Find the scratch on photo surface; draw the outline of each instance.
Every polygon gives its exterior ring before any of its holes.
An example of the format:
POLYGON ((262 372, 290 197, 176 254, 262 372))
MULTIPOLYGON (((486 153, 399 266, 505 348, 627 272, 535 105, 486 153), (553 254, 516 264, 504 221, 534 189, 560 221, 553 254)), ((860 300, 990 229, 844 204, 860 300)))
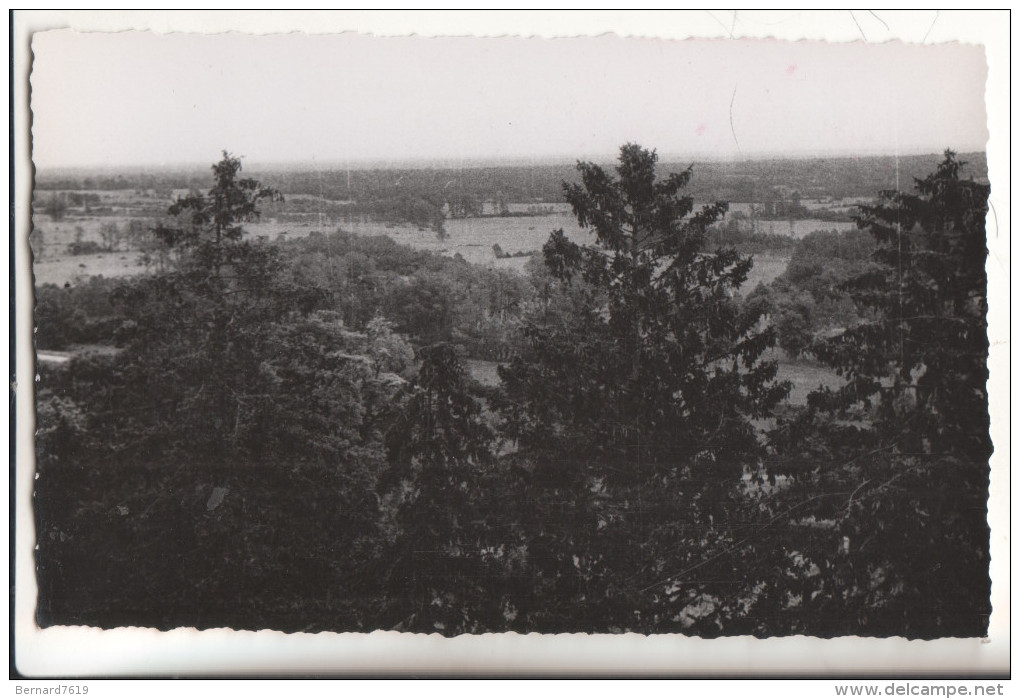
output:
POLYGON ((932 22, 927 31, 921 43, 925 43, 927 40, 934 26, 940 15, 940 10, 935 10, 935 16, 932 21, 932 22))
POLYGON ((737 140, 733 119, 733 107, 737 90, 737 86, 735 85, 731 100, 729 112, 729 120, 731 128, 731 132, 733 137, 739 153, 741 151, 738 139, 737 140))
POLYGON ((852 10, 848 10, 849 13, 854 23, 857 27, 861 35, 867 43, 868 40, 863 30, 857 20, 852 10))

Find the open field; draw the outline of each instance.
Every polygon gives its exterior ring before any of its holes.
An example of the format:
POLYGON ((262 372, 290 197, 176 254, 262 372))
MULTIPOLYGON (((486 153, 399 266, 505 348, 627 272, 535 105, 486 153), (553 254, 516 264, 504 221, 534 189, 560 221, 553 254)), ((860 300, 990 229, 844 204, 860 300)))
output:
MULTIPOLYGON (((108 215, 69 215, 57 221, 47 214, 37 213, 33 216, 33 230, 29 240, 33 255, 32 269, 36 285, 74 283, 79 279, 91 276, 122 277, 134 275, 145 271, 142 253, 123 244, 120 249, 75 255, 68 251, 68 246, 74 243, 101 245, 103 240, 100 230, 103 226, 112 224, 125 232, 132 221, 144 220, 140 217, 120 212, 108 215)), ((103 195, 123 194, 119 192, 102 192, 103 195)), ((109 201, 123 201, 108 196, 109 201)))
MULTIPOLYGON (((539 252, 553 230, 562 228, 568 237, 577 242, 591 242, 591 236, 578 226, 570 213, 564 212, 534 217, 490 217, 447 220, 445 224, 447 238, 440 240, 432 230, 423 230, 411 225, 386 224, 378 222, 332 223, 258 221, 245 226, 251 237, 274 241, 306 237, 313 232, 329 232, 338 228, 364 236, 387 236, 399 243, 413 248, 451 256, 459 254, 469 262, 495 268, 522 271, 530 257, 496 258, 492 247, 498 244, 505 253, 539 252)), ((132 219, 124 216, 80 216, 54 222, 45 213, 34 216, 36 230, 42 230, 42 246, 38 237, 33 236, 33 247, 36 257, 33 267, 37 283, 63 284, 84 276, 101 275, 108 277, 130 276, 145 270, 138 251, 119 251, 71 256, 66 247, 75 240, 101 243, 100 226, 112 222, 124 229, 132 219)), ((756 253, 754 266, 740 292, 747 294, 760 283, 769 283, 785 269, 788 256, 756 253)))
POLYGON ((397 242, 419 250, 425 250, 448 255, 460 254, 468 262, 490 266, 513 267, 518 265, 503 264, 517 260, 522 267, 527 258, 517 258, 497 260, 492 247, 497 244, 507 253, 539 251, 553 230, 562 228, 570 238, 580 242, 589 238, 588 234, 578 227, 572 215, 565 213, 524 217, 490 217, 450 219, 444 223, 446 237, 440 240, 435 231, 414 226, 369 222, 340 223, 333 226, 296 225, 270 222, 258 222, 247 226, 251 234, 273 240, 278 239, 283 232, 286 237, 303 237, 315 230, 331 230, 335 228, 365 236, 388 236, 397 242))
MULTIPOLYGON (((433 229, 411 225, 355 220, 335 215, 334 205, 348 203, 322 200, 309 195, 288 195, 291 202, 305 201, 321 210, 289 215, 278 214, 270 204, 263 219, 246 225, 250 236, 272 241, 305 237, 313 232, 327 232, 339 229, 362 235, 385 235, 413 248, 450 256, 459 255, 469 262, 493 268, 524 270, 529 257, 497 258, 492 247, 497 244, 506 254, 539 253, 551 231, 562 228, 568 237, 578 242, 589 242, 591 236, 578 227, 567 203, 530 204, 510 201, 506 206, 511 213, 548 212, 531 216, 451 218, 444 221, 445 237, 441 240, 433 229)), ((150 189, 123 189, 97 191, 73 190, 40 193, 32 239, 37 283, 63 284, 88 275, 115 277, 132 275, 144 270, 138 252, 125 250, 73 256, 67 253, 69 243, 102 243, 101 227, 113 224, 125 231, 132 221, 142 221, 147 226, 167 205, 170 195, 150 189), (73 208, 59 221, 42 212, 48 199, 58 193, 71 196, 94 196, 90 206, 73 208)), ((756 220, 755 232, 802 238, 815 230, 851 230, 856 224, 812 219, 793 220, 756 220)), ((784 270, 789 256, 761 252, 755 256, 755 265, 740 292, 747 294, 760 283, 768 283, 784 270)), ((825 200, 807 200, 808 207, 854 205, 858 200, 825 200)), ((746 202, 733 202, 729 208, 731 214, 748 215, 751 205, 746 202)), ((750 220, 740 220, 740 228, 750 230, 750 220)), ((188 190, 174 190, 176 196, 188 190)), ((491 210, 494 202, 484 202, 491 210)))
MULTIPOLYGON (((270 220, 257 221, 245 226, 251 237, 274 241, 306 237, 314 232, 328 232, 337 228, 365 236, 388 236, 400 244, 449 256, 459 254, 467 261, 487 267, 523 271, 530 257, 496 258, 492 247, 497 244, 506 253, 540 251, 551 231, 561 228, 575 242, 590 242, 591 236, 578 225, 564 204, 550 214, 524 217, 485 217, 452 219, 445 222, 446 238, 441 240, 434 231, 413 226, 371 222, 336 223, 330 220, 302 222, 270 220)), ((74 241, 101 243, 100 227, 111 222, 124 229, 134 217, 130 215, 74 215, 57 222, 40 212, 34 218, 36 229, 43 231, 41 247, 38 238, 33 239, 36 257, 33 267, 36 285, 74 283, 89 276, 124 277, 146 272, 141 252, 131 250, 74 255, 67 252, 67 246, 74 241)), ((821 384, 830 385, 839 378, 823 368, 808 362, 787 360, 783 355, 780 359, 780 378, 794 383, 790 399, 793 404, 805 404, 807 393, 821 384)), ((788 255, 760 253, 754 255, 754 264, 740 292, 746 295, 760 284, 768 284, 784 271, 789 260, 788 255)), ((496 363, 470 359, 469 368, 473 376, 486 385, 497 385, 496 363)), ((129 211, 133 205, 134 191, 118 191, 105 194, 104 202, 129 211)), ((820 221, 796 221, 804 226, 835 226, 839 225, 820 221)), ((776 233, 786 233, 780 226, 776 233)))
POLYGON ((142 273, 146 271, 142 258, 143 254, 136 251, 122 251, 80 255, 71 255, 66 253, 46 257, 35 262, 33 269, 36 285, 53 284, 60 286, 68 283, 73 284, 79 280, 91 276, 101 276, 109 278, 126 277, 142 273))
POLYGON ((100 229, 105 225, 114 224, 120 229, 126 229, 132 220, 144 220, 144 217, 124 214, 98 215, 93 214, 71 215, 57 221, 47 214, 37 213, 33 217, 33 231, 30 239, 37 259, 41 256, 45 259, 47 253, 59 255, 65 251, 67 245, 75 241, 101 243, 102 239, 100 229))
POLYGON ((832 370, 811 360, 803 359, 788 359, 782 352, 778 352, 780 356, 777 375, 778 380, 791 382, 792 386, 788 399, 789 403, 793 405, 807 405, 807 395, 820 387, 835 388, 843 383, 843 379, 832 370))
POLYGON ((745 295, 751 292, 760 284, 767 285, 784 272, 789 262, 789 256, 761 253, 752 255, 754 263, 746 279, 739 292, 745 295))
MULTIPOLYGON (((413 226, 370 222, 340 223, 325 220, 321 223, 266 220, 246 224, 246 229, 251 237, 274 241, 307 237, 314 232, 329 232, 339 229, 365 236, 388 236, 400 244, 449 256, 459 254, 469 262, 494 268, 523 270, 529 257, 496 258, 492 247, 498 244, 505 253, 539 251, 552 230, 561 228, 574 240, 581 242, 590 238, 566 212, 547 215, 526 217, 492 217, 448 220, 445 224, 447 237, 441 241, 434 231, 413 226)), ((122 216, 75 216, 54 223, 45 213, 34 216, 36 231, 42 230, 42 237, 33 236, 33 247, 36 257, 33 267, 37 284, 50 283, 61 285, 83 276, 100 275, 111 277, 127 276, 145 271, 138 251, 120 251, 71 256, 66 247, 74 241, 101 243, 100 226, 112 222, 125 229, 131 218, 122 216)))
MULTIPOLYGON (((789 381, 792 385, 788 400, 791 405, 802 406, 807 404, 807 395, 821 387, 835 388, 842 384, 842 378, 832 370, 816 362, 806 359, 791 359, 778 349, 771 356, 779 362, 777 380, 782 381, 789 381)), ((475 359, 469 359, 464 363, 472 377, 484 386, 494 387, 499 385, 499 377, 497 369, 499 362, 475 359)))
POLYGON ((844 231, 856 229, 856 224, 852 222, 828 221, 816 219, 801 219, 799 220, 757 220, 755 226, 756 232, 762 234, 788 235, 797 239, 801 239, 813 232, 834 230, 839 231, 844 231))
POLYGON ((498 372, 499 362, 476 359, 469 359, 465 361, 465 367, 473 378, 485 387, 494 387, 499 385, 500 381, 498 372))

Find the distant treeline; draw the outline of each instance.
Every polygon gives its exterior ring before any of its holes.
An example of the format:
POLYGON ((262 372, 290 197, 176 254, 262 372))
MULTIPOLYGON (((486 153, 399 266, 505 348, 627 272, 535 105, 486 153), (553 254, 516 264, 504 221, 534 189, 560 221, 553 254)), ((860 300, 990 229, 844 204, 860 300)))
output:
MULTIPOLYGON (((444 220, 488 215, 532 215, 511 211, 509 203, 537 205, 564 202, 563 183, 576 183, 578 174, 571 163, 506 166, 305 170, 267 167, 253 175, 276 182, 283 195, 315 198, 273 204, 264 211, 268 217, 289 217, 296 213, 314 213, 336 220, 358 218, 396 224, 409 224, 445 235, 444 220)), ((873 198, 877 192, 894 189, 909 190, 915 179, 931 171, 940 159, 935 155, 893 157, 828 158, 718 162, 666 163, 662 171, 675 172, 693 166, 697 174, 688 192, 697 201, 755 202, 758 215, 764 219, 799 219, 850 220, 847 213, 823 209, 809 209, 800 202, 807 199, 873 198)), ((201 170, 157 170, 107 174, 82 170, 43 172, 37 175, 36 190, 71 192, 131 189, 165 195, 167 200, 182 190, 202 187, 205 175, 201 170)), ((964 156, 963 176, 985 181, 987 166, 983 152, 964 156)), ((50 212, 61 207, 50 197, 50 212)))
MULTIPOLYGON (((739 202, 758 202, 769 201, 772 188, 790 196, 797 194, 801 198, 874 198, 877 192, 897 189, 897 166, 900 191, 913 190, 915 179, 922 178, 933 170, 943 157, 938 154, 925 155, 852 157, 761 160, 733 162, 694 162, 696 175, 689 189, 692 196, 739 202)), ((961 177, 987 181, 987 161, 984 153, 969 153, 958 156, 965 164, 961 171, 961 177)))
MULTIPOLYGON (((446 202, 458 213, 470 215, 475 202, 491 201, 551 203, 563 201, 562 182, 577 181, 574 163, 548 164, 451 168, 361 168, 321 170, 278 169, 271 166, 253 169, 252 176, 275 182, 284 194, 306 194, 333 200, 358 201, 392 198, 397 192, 407 196, 446 202)), ((829 197, 835 198, 872 197, 879 191, 896 188, 898 167, 900 190, 911 190, 914 180, 930 172, 942 158, 939 154, 899 156, 882 156, 732 161, 666 161, 659 165, 664 172, 677 171, 693 164, 697 175, 687 192, 697 199, 743 202, 776 200, 778 194, 797 194, 802 198, 829 197)), ((94 190, 143 189, 166 190, 200 188, 206 185, 207 169, 165 169, 155 168, 111 174, 85 170, 43 170, 36 174, 37 190, 94 190)), ((987 162, 985 153, 970 153, 959 156, 966 164, 961 171, 962 177, 987 180, 987 162)))

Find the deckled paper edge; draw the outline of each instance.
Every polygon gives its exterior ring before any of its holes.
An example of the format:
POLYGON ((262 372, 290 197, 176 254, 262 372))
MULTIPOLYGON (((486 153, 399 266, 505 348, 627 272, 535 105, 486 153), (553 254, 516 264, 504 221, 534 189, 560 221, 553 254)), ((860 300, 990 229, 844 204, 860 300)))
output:
POLYGON ((39 676, 106 675, 412 674, 663 674, 788 676, 857 674, 1000 673, 1009 669, 1009 427, 1008 423, 1009 321, 1009 163, 1005 156, 1009 139, 1009 14, 918 12, 915 20, 885 30, 862 10, 847 18, 846 13, 749 11, 738 14, 716 9, 709 12, 588 13, 292 12, 15 12, 12 41, 15 144, 15 235, 11 250, 17 267, 17 391, 18 504, 15 636, 16 667, 24 674, 39 676), (991 348, 989 393, 994 453, 989 514, 992 527, 993 617, 988 639, 924 641, 884 639, 729 638, 710 640, 671 636, 493 635, 454 638, 378 632, 369 635, 179 630, 164 633, 141 629, 96 630, 73 627, 35 628, 34 589, 31 513, 25 512, 33 483, 23 464, 32 451, 32 424, 31 277, 27 239, 32 171, 27 138, 29 42, 31 32, 65 27, 87 32, 128 30, 267 33, 356 31, 372 35, 569 37, 614 34, 625 37, 692 38, 775 38, 785 40, 955 42, 983 44, 989 65, 986 106, 991 134, 987 149, 992 192, 989 219, 989 336, 991 348))

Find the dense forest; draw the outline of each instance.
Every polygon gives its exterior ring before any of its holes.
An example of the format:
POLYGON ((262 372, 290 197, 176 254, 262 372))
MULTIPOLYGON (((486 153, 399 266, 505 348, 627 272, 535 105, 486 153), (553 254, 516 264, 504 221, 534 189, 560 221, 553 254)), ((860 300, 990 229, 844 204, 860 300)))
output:
POLYGON ((900 158, 902 189, 893 189, 892 159, 669 167, 644 148, 628 143, 614 165, 474 170, 461 176, 430 169, 242 176, 240 160, 226 153, 207 176, 82 182, 72 175, 39 178, 41 202, 60 208, 68 191, 130 188, 189 189, 132 239, 162 261, 142 274, 36 287, 36 345, 40 352, 80 348, 64 363, 39 363, 35 505, 40 625, 273 628, 286 631, 559 632, 938 637, 986 635, 989 615, 988 436, 985 232, 989 187, 948 150, 941 160, 900 158), (589 239, 581 243, 557 229, 520 274, 340 230, 272 242, 245 235, 245 226, 289 203, 280 190, 356 204, 361 214, 433 226, 447 218, 484 215, 480 201, 566 203, 589 239), (819 196, 868 197, 853 213, 857 230, 815 232, 801 239, 761 235, 729 225, 727 201, 762 202, 760 215, 795 216, 791 202, 819 196), (839 377, 797 402, 779 372, 778 357, 803 358, 839 377), (780 248, 790 255, 785 272, 749 292, 742 290, 759 253, 780 248), (470 368, 495 365, 487 381, 470 368))

